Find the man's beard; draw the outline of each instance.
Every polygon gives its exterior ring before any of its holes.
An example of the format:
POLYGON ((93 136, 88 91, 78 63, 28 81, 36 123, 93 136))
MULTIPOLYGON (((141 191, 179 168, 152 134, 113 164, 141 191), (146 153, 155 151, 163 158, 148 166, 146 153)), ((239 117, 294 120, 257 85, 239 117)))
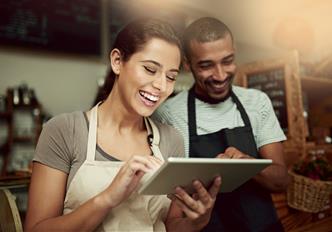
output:
POLYGON ((225 101, 231 96, 232 90, 232 84, 234 77, 234 73, 233 75, 229 75, 223 82, 215 80, 211 77, 204 81, 204 85, 207 86, 211 85, 211 83, 219 83, 221 84, 225 82, 229 82, 228 85, 227 94, 224 96, 220 98, 211 97, 207 92, 208 91, 204 91, 204 94, 197 93, 197 91, 194 92, 196 92, 195 97, 205 102, 212 104, 217 104, 225 101))

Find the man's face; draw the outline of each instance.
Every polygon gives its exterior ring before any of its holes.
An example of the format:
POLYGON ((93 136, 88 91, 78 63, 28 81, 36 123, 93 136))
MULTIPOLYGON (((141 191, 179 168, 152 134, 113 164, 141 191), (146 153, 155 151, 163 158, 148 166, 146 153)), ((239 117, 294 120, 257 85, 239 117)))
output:
POLYGON ((234 62, 235 55, 234 54, 234 49, 232 39, 230 35, 226 35, 225 37, 211 42, 199 42, 193 39, 190 43, 190 51, 189 64, 195 80, 195 93, 206 101, 215 103, 218 102, 223 101, 230 96, 231 85, 236 70, 236 66, 234 62))

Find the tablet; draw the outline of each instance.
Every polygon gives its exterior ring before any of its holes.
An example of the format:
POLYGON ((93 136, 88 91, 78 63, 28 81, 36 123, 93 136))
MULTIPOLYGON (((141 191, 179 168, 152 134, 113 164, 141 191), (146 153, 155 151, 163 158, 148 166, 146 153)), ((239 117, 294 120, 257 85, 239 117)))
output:
POLYGON ((206 187, 210 186, 214 178, 219 175, 222 177, 222 182, 220 192, 230 192, 237 188, 272 163, 272 159, 229 159, 207 158, 181 158, 169 157, 159 169, 154 172, 145 174, 144 178, 146 181, 138 188, 138 193, 145 195, 161 195, 173 193, 176 187, 179 186, 183 187, 188 193, 193 193, 192 181, 196 179, 200 180, 206 187))

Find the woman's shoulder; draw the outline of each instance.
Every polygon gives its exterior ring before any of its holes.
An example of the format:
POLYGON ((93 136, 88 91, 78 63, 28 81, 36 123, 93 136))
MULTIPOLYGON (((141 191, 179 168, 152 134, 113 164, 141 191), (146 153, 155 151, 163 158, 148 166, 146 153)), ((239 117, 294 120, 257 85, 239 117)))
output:
POLYGON ((64 129, 67 130, 74 127, 76 123, 78 123, 84 121, 84 115, 82 111, 77 111, 69 113, 64 113, 57 115, 53 117, 44 124, 43 127, 47 127, 64 129))
POLYGON ((65 143, 72 143, 74 139, 77 135, 84 134, 85 130, 87 133, 87 128, 86 121, 84 118, 84 113, 81 111, 75 111, 75 112, 59 114, 60 115, 55 116, 45 123, 44 122, 42 133, 41 135, 50 139, 54 139, 62 141, 68 141, 65 143))

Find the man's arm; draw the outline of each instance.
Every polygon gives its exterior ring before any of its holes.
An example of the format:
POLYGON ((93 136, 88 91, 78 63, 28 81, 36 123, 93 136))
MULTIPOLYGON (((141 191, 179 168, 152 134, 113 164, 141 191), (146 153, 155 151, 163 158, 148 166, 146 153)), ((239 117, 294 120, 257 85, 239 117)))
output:
POLYGON ((269 190, 273 192, 280 192, 286 190, 289 180, 287 169, 284 159, 283 148, 280 142, 268 144, 259 148, 259 152, 262 158, 267 159, 272 159, 273 163, 258 174, 254 178, 255 182, 256 181, 269 190))
MULTIPOLYGON (((289 178, 286 165, 284 160, 283 149, 281 142, 277 142, 273 143, 267 144, 259 148, 259 152, 261 157, 265 159, 272 159, 272 164, 256 175, 253 179, 258 182, 258 183, 272 192, 280 192, 286 190, 289 180, 289 178)), ((217 158, 224 158, 243 159, 247 158, 248 159, 253 159, 253 157, 243 153, 234 147, 230 147, 225 150, 225 152, 218 155, 217 158)))

